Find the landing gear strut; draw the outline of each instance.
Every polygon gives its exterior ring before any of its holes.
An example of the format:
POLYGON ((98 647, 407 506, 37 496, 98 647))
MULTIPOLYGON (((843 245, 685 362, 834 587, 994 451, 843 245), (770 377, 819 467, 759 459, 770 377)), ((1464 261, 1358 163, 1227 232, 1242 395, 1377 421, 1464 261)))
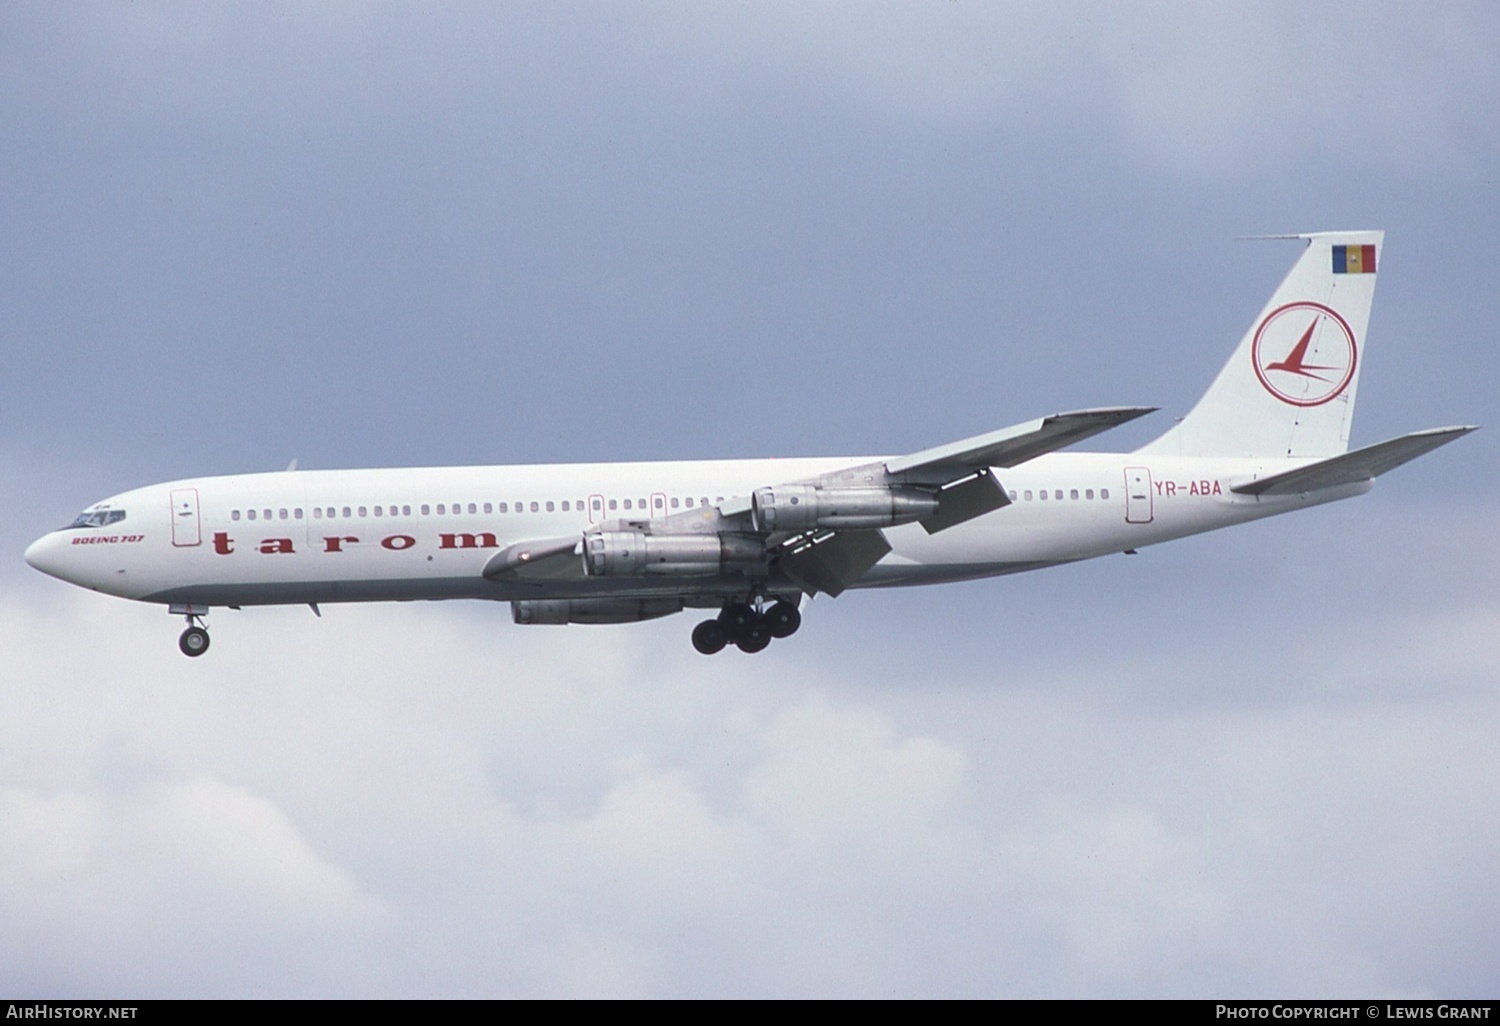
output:
POLYGON ((761 652, 775 639, 788 637, 800 627, 801 617, 794 603, 782 600, 765 609, 756 609, 760 602, 757 598, 755 605, 744 602, 727 602, 717 618, 702 621, 693 631, 692 642, 695 649, 705 655, 717 654, 731 643, 745 653, 761 652))
POLYGON ((179 649, 186 656, 195 658, 205 653, 210 646, 210 638, 203 619, 209 608, 205 606, 181 606, 175 605, 169 608, 170 613, 184 615, 188 626, 179 637, 179 649))

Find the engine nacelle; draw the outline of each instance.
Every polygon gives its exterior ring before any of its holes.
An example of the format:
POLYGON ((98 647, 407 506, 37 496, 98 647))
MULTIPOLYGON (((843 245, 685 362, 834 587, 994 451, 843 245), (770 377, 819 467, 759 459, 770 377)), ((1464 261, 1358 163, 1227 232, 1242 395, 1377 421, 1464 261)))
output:
POLYGON ((619 599, 593 599, 525 600, 511 602, 514 623, 527 625, 544 624, 554 625, 569 624, 613 624, 635 622, 667 616, 682 611, 684 603, 679 598, 619 599))
POLYGON ((741 535, 699 534, 650 534, 639 530, 603 531, 585 536, 584 566, 588 575, 595 576, 641 576, 645 575, 710 576, 763 564, 767 555, 765 545, 760 539, 741 535))
POLYGON ((866 488, 823 488, 811 485, 791 485, 758 489, 752 496, 754 522, 759 530, 770 532, 798 532, 816 529, 886 528, 919 520, 937 513, 938 501, 934 494, 912 488, 870 487, 866 488))

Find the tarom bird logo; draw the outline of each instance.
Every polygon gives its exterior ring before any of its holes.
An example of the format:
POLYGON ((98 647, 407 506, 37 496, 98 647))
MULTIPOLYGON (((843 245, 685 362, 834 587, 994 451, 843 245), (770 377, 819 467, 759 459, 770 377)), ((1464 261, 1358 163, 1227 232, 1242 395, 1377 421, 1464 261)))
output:
POLYGON ((1266 366, 1267 371, 1280 370, 1321 381, 1328 381, 1329 379, 1313 372, 1324 370, 1335 370, 1339 368, 1326 365, 1311 365, 1303 363, 1314 331, 1319 319, 1315 318, 1285 359, 1266 366))

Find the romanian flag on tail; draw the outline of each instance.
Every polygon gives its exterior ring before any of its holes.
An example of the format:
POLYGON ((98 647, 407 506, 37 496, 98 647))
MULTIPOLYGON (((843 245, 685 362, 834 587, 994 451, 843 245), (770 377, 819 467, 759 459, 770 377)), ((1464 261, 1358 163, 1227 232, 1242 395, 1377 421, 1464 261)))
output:
POLYGON ((1332 250, 1332 273, 1337 274, 1345 274, 1376 273, 1376 247, 1372 245, 1333 245, 1332 250))

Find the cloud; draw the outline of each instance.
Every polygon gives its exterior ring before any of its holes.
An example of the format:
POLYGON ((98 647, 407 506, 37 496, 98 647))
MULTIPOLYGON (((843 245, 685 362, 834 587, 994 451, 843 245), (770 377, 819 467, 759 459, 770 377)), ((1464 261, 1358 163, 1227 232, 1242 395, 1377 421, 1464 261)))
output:
MULTIPOLYGON (((1152 611, 1119 607, 1064 643, 1040 629, 952 662, 937 658, 985 609, 906 596, 900 619, 932 614, 914 639, 887 628, 881 595, 810 607, 804 633, 758 657, 693 655, 681 619, 616 628, 516 628, 490 607, 422 604, 214 613, 215 648, 201 661, 180 658, 161 612, 77 592, 11 587, 0 601, 8 716, 0 728, 0 945, 9 989, 40 993, 454 995, 1125 995, 1486 993, 1496 983, 1488 960, 1466 954, 1493 950, 1500 823, 1500 682, 1494 671, 1495 604, 1460 581, 1443 603, 1391 604, 1371 627, 1373 587, 1353 580, 1344 605, 1319 623, 1319 646, 1247 666, 1243 636, 1290 636, 1300 616, 1295 579, 1255 578, 1235 615, 1177 592, 1169 560, 1152 611), (1129 637, 1135 616, 1178 620, 1164 646, 1129 637)), ((1493 558, 1482 517, 1418 536, 1425 564, 1441 574, 1448 545, 1493 558)), ((1043 620, 1076 605, 1077 583, 1038 575, 1024 584, 1043 620)), ((1324 552, 1340 521, 1307 519, 1297 536, 1324 552)), ((1236 572, 1226 548, 1218 572, 1236 572)))
POLYGON ((192 991, 249 994, 330 985, 329 962, 340 962, 339 950, 369 931, 378 935, 389 923, 381 903, 361 891, 346 872, 322 860, 281 811, 262 797, 200 774, 127 789, 55 790, 53 786, 0 788, 0 903, 7 926, 1 936, 8 985, 22 990, 75 996, 86 991, 184 993, 192 991), (276 963, 275 980, 263 976, 266 963, 276 963))
POLYGON ((1233 175, 1246 166, 1298 159, 1429 172, 1466 166, 1492 154, 1496 138, 1485 103, 1500 82, 1500 22, 1488 5, 1456 1, 1415 8, 1385 3, 1342 3, 1311 8, 1285 0, 1233 5, 1058 2, 991 5, 945 2, 864 5, 856 12, 839 4, 680 5, 502 10, 483 5, 438 11, 330 5, 251 14, 234 5, 147 5, 78 11, 65 32, 41 44, 75 52, 63 63, 22 52, 45 81, 64 78, 76 98, 158 116, 164 113, 290 121, 303 130, 443 123, 488 111, 509 118, 566 107, 588 124, 621 101, 657 116, 694 117, 776 97, 796 110, 839 102, 883 119, 974 128, 1026 127, 1116 138, 1139 162, 1181 174, 1233 175))

